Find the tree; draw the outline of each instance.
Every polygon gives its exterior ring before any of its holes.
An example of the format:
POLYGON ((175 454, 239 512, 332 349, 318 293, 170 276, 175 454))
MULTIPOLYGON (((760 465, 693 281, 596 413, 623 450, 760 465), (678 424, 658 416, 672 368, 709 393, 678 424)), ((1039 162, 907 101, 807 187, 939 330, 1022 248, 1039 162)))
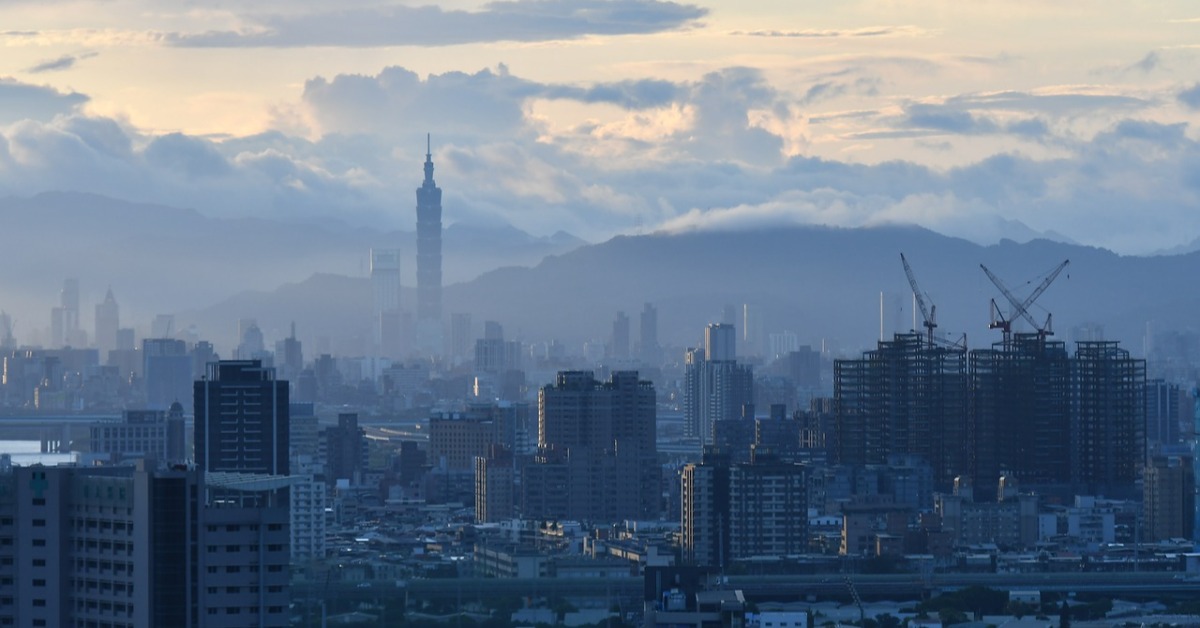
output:
POLYGON ((1059 618, 1059 628, 1070 628, 1070 608, 1068 605, 1066 600, 1064 599, 1061 604, 1059 618))

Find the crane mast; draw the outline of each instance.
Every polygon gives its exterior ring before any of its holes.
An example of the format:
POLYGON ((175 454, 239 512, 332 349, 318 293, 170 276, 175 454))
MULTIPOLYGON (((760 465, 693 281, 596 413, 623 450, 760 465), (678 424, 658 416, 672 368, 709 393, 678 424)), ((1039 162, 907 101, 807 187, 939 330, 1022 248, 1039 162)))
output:
POLYGON ((932 347, 934 344, 935 330, 937 326, 936 319, 936 305, 928 306, 925 300, 925 296, 919 288, 914 272, 911 266, 902 252, 900 255, 907 278, 915 300, 921 312, 923 320, 923 326, 927 329, 928 345, 932 347))

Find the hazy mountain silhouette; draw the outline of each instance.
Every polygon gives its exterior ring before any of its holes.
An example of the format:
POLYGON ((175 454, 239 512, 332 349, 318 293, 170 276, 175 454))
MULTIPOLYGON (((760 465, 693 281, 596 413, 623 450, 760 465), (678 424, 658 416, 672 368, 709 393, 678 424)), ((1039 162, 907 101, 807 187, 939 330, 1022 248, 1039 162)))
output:
MULTIPOLYGON (((1009 308, 978 266, 983 263, 1003 279, 1022 300, 1056 264, 1069 257, 1071 264, 1030 311, 1040 324, 1051 311, 1058 338, 1068 339, 1071 326, 1092 321, 1105 326, 1107 337, 1140 354, 1146 323, 1153 320, 1158 330, 1193 326, 1200 299, 1188 280, 1200 270, 1200 253, 1165 257, 1123 257, 1101 249, 1040 240, 1023 244, 1007 241, 985 247, 915 227, 842 228, 792 227, 767 230, 624 236, 545 259, 532 268, 502 268, 445 288, 445 312, 471 312, 476 323, 491 319, 503 323, 507 337, 538 341, 553 338, 572 343, 607 340, 616 311, 622 310, 631 316, 633 341, 637 341, 637 315, 645 301, 658 305, 660 342, 677 346, 698 344, 704 325, 720 318, 724 304, 750 303, 760 309, 765 332, 791 330, 806 344, 830 343, 831 348, 855 351, 874 342, 880 330, 880 292, 884 292, 884 327, 887 334, 912 327, 911 293, 898 256, 903 251, 912 263, 921 287, 936 305, 941 331, 956 335, 966 332, 972 347, 997 341, 999 332, 988 330, 990 298, 1009 308)), ((323 275, 266 294, 244 295, 180 318, 193 321, 205 332, 214 325, 229 327, 238 316, 255 315, 266 328, 283 329, 295 317, 305 337, 329 336, 335 348, 360 346, 369 329, 369 287, 365 280, 323 275)))
MULTIPOLYGON (((145 325, 156 314, 204 307, 235 293, 302 281, 316 273, 332 273, 345 276, 367 276, 370 247, 402 249, 404 257, 402 273, 410 285, 415 274, 415 234, 409 231, 382 232, 336 224, 299 224, 252 218, 232 220, 211 218, 193 210, 123 201, 91 194, 47 193, 29 198, 0 198, 0 220, 5 236, 4 253, 9 263, 0 264, 0 308, 17 315, 19 331, 48 326, 50 306, 56 305, 63 278, 74 277, 80 279, 83 325, 90 328, 91 308, 111 285, 122 308, 122 325, 145 325)), ((584 243, 566 233, 538 238, 509 226, 485 227, 450 225, 443 234, 446 281, 464 281, 501 265, 534 265, 546 255, 568 251, 584 243)), ((416 220, 412 206, 407 204, 396 210, 416 220)))

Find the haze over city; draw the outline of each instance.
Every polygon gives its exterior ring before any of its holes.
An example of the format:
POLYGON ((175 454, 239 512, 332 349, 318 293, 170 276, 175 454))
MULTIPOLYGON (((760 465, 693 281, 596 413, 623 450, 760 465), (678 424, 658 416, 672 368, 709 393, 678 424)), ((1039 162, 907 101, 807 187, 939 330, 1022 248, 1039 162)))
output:
POLYGON ((290 1, 11 0, 0 9, 0 223, 6 236, 0 274, 0 625, 206 626, 391 625, 788 628, 1000 625, 1030 628, 1131 624, 1196 625, 1199 616, 1200 292, 1190 289, 1200 248, 1200 9, 1188 2, 590 0, 290 1))

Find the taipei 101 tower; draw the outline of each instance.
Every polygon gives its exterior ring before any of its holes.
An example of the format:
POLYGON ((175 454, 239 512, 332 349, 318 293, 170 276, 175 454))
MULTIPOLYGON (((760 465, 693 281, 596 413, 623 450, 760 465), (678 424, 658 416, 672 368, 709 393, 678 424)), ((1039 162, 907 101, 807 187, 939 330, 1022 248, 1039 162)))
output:
POLYGON ((441 203, 442 191, 436 184, 433 177, 433 165, 429 137, 427 134, 427 150, 422 186, 416 189, 417 205, 417 306, 416 347, 423 355, 440 356, 442 352, 442 225, 441 220, 442 210, 441 203))

